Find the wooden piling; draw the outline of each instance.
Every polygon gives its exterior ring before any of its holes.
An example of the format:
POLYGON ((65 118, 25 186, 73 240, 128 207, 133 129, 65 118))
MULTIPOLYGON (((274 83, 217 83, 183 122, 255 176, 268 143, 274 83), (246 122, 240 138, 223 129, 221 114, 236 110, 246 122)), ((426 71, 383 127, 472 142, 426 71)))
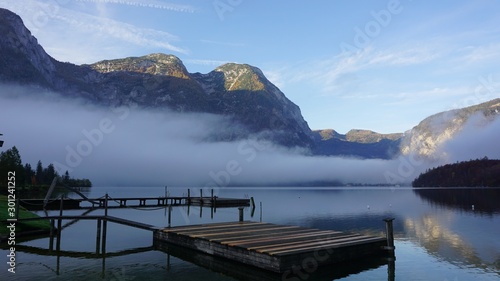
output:
POLYGON ((63 214, 63 196, 61 196, 60 199, 60 210, 58 222, 57 231, 57 237, 56 250, 59 251, 60 251, 61 236, 62 230, 62 218, 61 218, 63 214))
POLYGON ((105 215, 103 220, 102 231, 102 244, 101 251, 103 256, 105 255, 106 251, 107 230, 107 225, 108 207, 108 195, 106 192, 104 204, 105 210, 105 215))
POLYGON ((49 251, 52 251, 53 249, 54 236, 55 228, 55 223, 54 219, 52 219, 50 220, 50 224, 49 241, 49 251))
POLYGON ((170 204, 168 207, 168 226, 170 229, 171 225, 171 219, 172 207, 170 204))
POLYGON ((96 242, 96 254, 99 254, 100 250, 101 238, 101 227, 102 223, 101 219, 97 219, 97 225, 96 242))
POLYGON ((394 255, 395 250, 394 243, 393 224, 393 222, 394 218, 387 218, 383 220, 386 222, 386 233, 387 245, 385 248, 390 254, 394 255))
POLYGON ((239 213, 239 221, 242 222, 243 222, 244 218, 244 216, 243 212, 244 208, 242 207, 238 207, 239 213))

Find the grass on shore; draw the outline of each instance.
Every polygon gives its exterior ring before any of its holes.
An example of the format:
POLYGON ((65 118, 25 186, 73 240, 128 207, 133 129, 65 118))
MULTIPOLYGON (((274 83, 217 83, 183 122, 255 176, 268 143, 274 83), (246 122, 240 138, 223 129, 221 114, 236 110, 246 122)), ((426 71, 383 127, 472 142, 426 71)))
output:
MULTIPOLYGON (((16 232, 28 231, 35 230, 50 230, 50 222, 47 220, 35 220, 37 221, 20 222, 16 222, 16 232)), ((3 222, 10 218, 8 210, 8 197, 4 195, 0 195, 0 221, 3 222)), ((33 213, 26 210, 25 208, 20 206, 19 209, 19 214, 18 218, 25 218, 40 217, 33 213)), ((9 235, 9 230, 6 226, 9 224, 2 223, 2 227, 0 229, 0 235, 9 235)))

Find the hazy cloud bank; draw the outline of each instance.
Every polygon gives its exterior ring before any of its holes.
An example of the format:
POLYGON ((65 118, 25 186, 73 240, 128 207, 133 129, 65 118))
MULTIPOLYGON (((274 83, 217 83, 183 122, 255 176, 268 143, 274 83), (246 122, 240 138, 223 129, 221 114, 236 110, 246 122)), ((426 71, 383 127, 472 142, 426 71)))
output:
MULTIPOLYGON (((24 161, 36 166, 36 161, 41 160, 46 165, 52 162, 61 173, 68 169, 73 176, 90 178, 96 185, 162 186, 198 186, 219 187, 235 185, 254 185, 341 181, 345 183, 408 183, 430 164, 401 157, 393 160, 362 160, 349 158, 308 156, 300 149, 289 149, 251 138, 237 141, 209 141, 213 136, 238 127, 222 116, 199 113, 177 113, 166 110, 156 111, 130 107, 110 108, 95 106, 82 101, 63 98, 58 95, 37 89, 8 86, 0 86, 1 122, 0 133, 4 134, 4 150, 16 144, 24 161)), ((483 143, 478 146, 485 149, 484 154, 492 146, 498 136, 500 122, 495 122, 490 129, 481 131, 483 143)), ((464 146, 478 139, 466 134, 444 147, 450 151, 462 151, 464 146)))

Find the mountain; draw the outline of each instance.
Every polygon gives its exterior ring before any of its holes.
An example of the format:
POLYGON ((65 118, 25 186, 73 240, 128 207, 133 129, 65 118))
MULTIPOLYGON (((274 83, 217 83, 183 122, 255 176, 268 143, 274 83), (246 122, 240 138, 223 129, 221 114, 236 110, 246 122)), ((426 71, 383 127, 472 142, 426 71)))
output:
POLYGON ((282 145, 290 146, 313 147, 312 133, 302 116, 299 107, 293 103, 275 86, 270 82, 258 68, 244 64, 225 64, 207 74, 189 73, 180 59, 172 55, 154 54, 138 57, 102 61, 92 64, 79 66, 69 63, 59 62, 46 53, 23 23, 20 17, 5 9, 0 9, 0 49, 2 55, 0 59, 0 82, 27 85, 33 85, 56 91, 66 96, 84 98, 94 103, 109 106, 116 106, 136 104, 144 108, 168 109, 183 112, 203 112, 223 115, 236 122, 235 132, 216 137, 216 140, 232 140, 252 136, 257 138, 271 140, 282 145))
POLYGON ((361 130, 355 129, 351 130, 346 134, 340 134, 332 129, 327 129, 323 130, 317 130, 313 131, 314 140, 316 145, 314 149, 315 154, 319 155, 338 156, 352 156, 360 158, 368 158, 391 159, 398 155, 400 143, 403 136, 401 133, 387 134, 382 134, 367 130, 361 130))
POLYGON ((0 9, 0 83, 27 85, 55 91, 67 97, 82 98, 92 103, 110 107, 137 105, 141 108, 182 112, 201 112, 222 115, 233 124, 217 136, 210 137, 212 141, 229 141, 251 137, 271 141, 289 147, 297 146, 306 148, 316 155, 330 155, 390 159, 400 154, 413 153, 427 157, 434 157, 438 147, 461 131, 470 118, 480 113, 488 120, 495 119, 500 109, 500 99, 475 106, 441 113, 428 117, 417 126, 404 134, 381 134, 367 130, 352 130, 343 136, 331 129, 312 131, 302 116, 299 107, 288 99, 278 88, 267 79, 260 69, 251 65, 230 63, 220 66, 208 73, 190 73, 178 57, 166 54, 153 54, 142 56, 100 61, 92 64, 80 65, 57 61, 45 52, 28 30, 19 16, 5 9, 0 9))
POLYGON ((406 155, 411 153, 428 158, 435 158, 440 156, 436 155, 438 147, 454 137, 463 130, 468 121, 475 116, 480 117, 484 123, 490 122, 499 117, 500 109, 500 99, 495 99, 490 101, 461 109, 457 109, 439 113, 426 118, 411 130, 405 133, 405 137, 401 140, 401 154, 406 155))

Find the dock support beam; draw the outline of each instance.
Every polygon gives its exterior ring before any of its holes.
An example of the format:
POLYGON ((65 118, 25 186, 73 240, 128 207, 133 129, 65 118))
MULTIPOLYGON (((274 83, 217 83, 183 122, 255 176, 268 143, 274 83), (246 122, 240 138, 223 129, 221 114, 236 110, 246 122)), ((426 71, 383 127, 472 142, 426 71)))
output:
POLYGON ((104 214, 105 213, 102 225, 102 243, 101 252, 103 256, 104 256, 106 252, 106 248, 107 230, 107 224, 108 206, 108 195, 106 192, 104 204, 105 210, 104 214))
POLYGON ((384 220, 386 224, 386 229, 387 247, 385 248, 393 257, 395 254, 394 240, 393 227, 393 222, 394 218, 386 218, 384 220))
POLYGON ((60 199, 60 210, 57 229, 57 237, 56 250, 59 251, 60 251, 61 236, 62 228, 62 220, 61 218, 63 214, 63 196, 61 196, 60 199))
POLYGON ((171 225, 171 219, 172 207, 170 204, 168 207, 168 226, 170 229, 171 225))
POLYGON ((244 208, 242 207, 238 207, 239 213, 239 222, 243 222, 244 218, 244 216, 243 212, 244 208))
POLYGON ((98 255, 100 251, 101 235, 101 219, 97 219, 97 225, 96 242, 96 252, 98 255))

